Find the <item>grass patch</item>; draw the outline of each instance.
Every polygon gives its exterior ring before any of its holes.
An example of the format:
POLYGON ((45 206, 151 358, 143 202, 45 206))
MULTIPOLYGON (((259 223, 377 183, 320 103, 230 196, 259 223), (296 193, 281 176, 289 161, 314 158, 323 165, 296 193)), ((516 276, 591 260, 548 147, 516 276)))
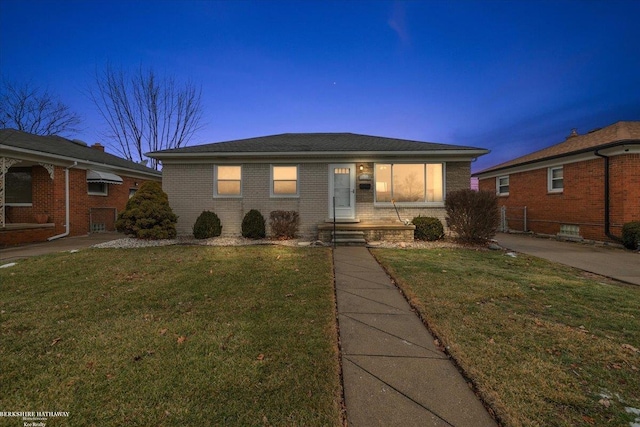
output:
POLYGON ((173 426, 196 425, 259 425, 314 426, 340 425, 340 390, 330 252, 326 250, 269 246, 214 248, 176 246, 128 250, 88 250, 73 254, 59 254, 20 261, 17 266, 0 271, 0 411, 69 411, 68 425, 152 425, 173 426))
POLYGON ((392 275, 431 328, 470 378, 474 381, 485 401, 492 407, 505 426, 553 426, 604 425, 629 426, 638 416, 629 412, 626 408, 640 408, 640 333, 640 289, 603 283, 586 277, 577 270, 525 255, 512 258, 503 253, 460 249, 414 250, 408 251, 377 249, 372 252, 392 275))

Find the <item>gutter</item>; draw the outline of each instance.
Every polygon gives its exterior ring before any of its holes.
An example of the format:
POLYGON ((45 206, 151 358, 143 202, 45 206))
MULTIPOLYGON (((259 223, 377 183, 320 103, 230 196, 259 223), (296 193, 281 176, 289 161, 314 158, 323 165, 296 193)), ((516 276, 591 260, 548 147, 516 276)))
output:
POLYGON ((70 233, 70 206, 69 183, 69 170, 77 165, 77 160, 73 164, 65 168, 65 217, 66 221, 65 226, 65 232, 61 234, 53 236, 46 240, 50 241, 57 239, 68 236, 70 233))
POLYGON ((604 155, 599 152, 601 150, 595 150, 593 154, 604 159, 604 229, 605 235, 614 241, 618 242, 622 242, 622 239, 612 234, 610 230, 610 181, 609 177, 610 161, 610 157, 604 155))

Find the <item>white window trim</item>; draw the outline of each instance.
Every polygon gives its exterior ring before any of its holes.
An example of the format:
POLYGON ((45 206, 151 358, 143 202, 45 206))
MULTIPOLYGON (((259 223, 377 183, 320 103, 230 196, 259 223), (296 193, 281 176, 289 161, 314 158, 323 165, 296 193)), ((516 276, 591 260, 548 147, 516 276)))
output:
POLYGON ((553 171, 559 169, 563 170, 563 166, 557 166, 555 167, 549 167, 547 170, 547 187, 548 185, 547 191, 550 193, 562 193, 564 189, 564 177, 562 178, 563 180, 563 187, 561 188, 553 188, 553 171))
POLYGON ((503 175, 501 176, 497 176, 496 179, 496 194, 499 196, 507 196, 509 195, 509 191, 503 193, 499 191, 501 186, 500 184, 500 180, 506 178, 508 181, 508 185, 510 190, 510 176, 508 175, 503 175))
MULTIPOLYGON (((375 162, 373 167, 374 207, 381 208, 393 208, 394 204, 391 202, 381 202, 377 201, 375 188, 377 165, 380 164, 390 164, 392 168, 397 164, 421 164, 425 165, 425 192, 427 183, 426 176, 426 165, 431 165, 438 164, 442 165, 442 181, 443 201, 406 202, 395 202, 395 206, 406 208, 438 207, 445 207, 446 191, 446 162, 387 162, 375 162)), ((393 182, 393 172, 391 178, 393 182)))
POLYGON ((300 190, 300 169, 299 164, 270 164, 270 179, 269 183, 270 189, 270 198, 299 198, 300 190), (296 194, 278 194, 274 193, 274 180, 273 171, 274 167, 293 167, 296 166, 296 194))
POLYGON ((220 165, 214 165, 213 190, 213 198, 243 198, 244 177, 243 168, 241 164, 222 164, 220 165), (217 176, 218 166, 233 166, 240 167, 240 195, 234 195, 218 194, 218 188, 217 183, 218 181, 217 176))
POLYGON ((5 206, 8 207, 32 207, 33 205, 33 203, 5 203, 5 206))
MULTIPOLYGON (((89 191, 88 186, 87 184, 87 192, 88 195, 97 196, 108 196, 108 185, 110 184, 105 183, 101 183, 104 184, 105 191, 103 192, 95 192, 89 191)), ((86 183, 88 184, 90 183, 86 183)))

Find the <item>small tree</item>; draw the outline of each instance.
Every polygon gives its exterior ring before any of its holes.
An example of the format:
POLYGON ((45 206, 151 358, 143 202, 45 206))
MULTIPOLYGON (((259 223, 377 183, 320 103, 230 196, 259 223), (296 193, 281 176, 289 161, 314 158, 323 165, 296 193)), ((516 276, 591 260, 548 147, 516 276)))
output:
POLYGON ((244 216, 241 227, 242 229, 242 236, 247 238, 256 239, 264 238, 266 236, 265 221, 264 217, 258 210, 252 209, 244 216))
POLYGON ((458 239, 467 242, 483 242, 490 239, 494 236, 499 225, 500 217, 498 205, 498 199, 494 193, 486 191, 475 191, 468 189, 464 189, 448 193, 445 202, 445 206, 449 228, 457 234, 458 239))
POLYGON ((125 210, 119 214, 116 224, 116 229, 120 232, 142 239, 168 239, 176 237, 176 230, 175 225, 177 221, 177 216, 173 213, 168 201, 168 197, 162 189, 160 183, 149 181, 142 184, 140 188, 131 199, 128 200, 125 210))

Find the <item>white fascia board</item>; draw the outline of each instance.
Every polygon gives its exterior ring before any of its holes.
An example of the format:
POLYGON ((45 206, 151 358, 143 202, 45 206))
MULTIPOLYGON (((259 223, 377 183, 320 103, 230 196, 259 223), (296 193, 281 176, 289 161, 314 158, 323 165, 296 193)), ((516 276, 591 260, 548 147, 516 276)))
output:
POLYGON ((12 157, 21 160, 39 163, 50 163, 57 166, 66 167, 72 166, 77 162, 77 167, 84 169, 89 169, 93 168, 100 169, 107 169, 129 177, 161 180, 161 176, 150 172, 139 171, 107 164, 101 163, 53 154, 24 149, 0 144, 0 157, 12 157))

